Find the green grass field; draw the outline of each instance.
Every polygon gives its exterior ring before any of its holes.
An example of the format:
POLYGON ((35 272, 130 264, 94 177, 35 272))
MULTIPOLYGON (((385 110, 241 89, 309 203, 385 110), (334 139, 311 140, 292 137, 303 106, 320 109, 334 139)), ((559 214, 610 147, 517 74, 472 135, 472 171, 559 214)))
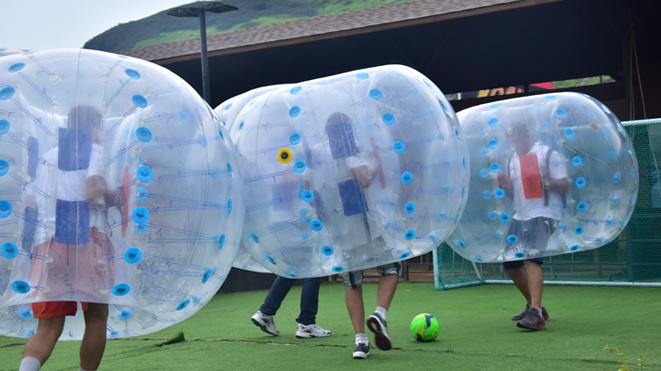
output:
MULTIPOLYGON (((318 324, 333 331, 332 337, 320 339, 296 339, 295 332, 301 286, 294 286, 275 319, 281 335, 276 338, 260 331, 249 320, 266 296, 266 290, 218 295, 197 314, 183 322, 156 333, 137 338, 109 340, 100 370, 107 370, 433 370, 618 370, 622 361, 635 370, 661 370, 661 347, 658 343, 661 329, 661 288, 545 286, 544 303, 550 314, 546 331, 532 332, 517 328, 510 317, 520 311, 524 303, 513 285, 485 285, 437 292, 431 283, 401 283, 387 317, 394 349, 388 352, 373 349, 367 361, 351 359, 354 335, 344 303, 343 284, 328 282, 321 286, 318 324), (430 312, 440 320, 441 334, 435 342, 419 343, 410 336, 409 325, 412 318, 420 312, 430 312), (186 340, 163 345, 182 331, 186 340), (618 352, 604 351, 607 344, 618 352)), ((80 342, 59 342, 43 370, 73 370, 78 368, 78 349, 80 342)), ((17 370, 25 339, 0 337, 0 370, 17 370)), ((367 283, 364 288, 366 311, 371 312, 376 305, 376 284, 367 283)))

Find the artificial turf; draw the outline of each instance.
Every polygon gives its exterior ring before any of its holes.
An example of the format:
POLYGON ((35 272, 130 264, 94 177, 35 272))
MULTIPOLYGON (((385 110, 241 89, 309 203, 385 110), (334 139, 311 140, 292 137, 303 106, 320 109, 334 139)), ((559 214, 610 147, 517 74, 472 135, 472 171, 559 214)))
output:
MULTIPOLYGON (((522 310, 525 303, 513 285, 484 285, 436 292, 431 283, 400 283, 387 319, 394 350, 386 352, 373 349, 367 361, 351 359, 354 335, 344 303, 344 288, 341 283, 327 282, 321 286, 317 324, 333 331, 332 337, 317 339, 297 339, 295 319, 299 309, 300 286, 293 287, 275 318, 281 335, 274 337, 260 331, 249 320, 266 296, 266 290, 219 294, 194 316, 169 328, 142 337, 109 340, 100 369, 105 370, 375 370, 391 369, 420 370, 618 370, 621 362, 636 370, 661 370, 661 349, 657 342, 661 328, 661 288, 545 286, 544 303, 551 315, 545 331, 533 332, 517 328, 510 317, 522 310), (409 325, 412 318, 422 312, 434 314, 441 323, 440 337, 431 343, 417 343, 410 334, 409 325), (607 346, 618 351, 603 350, 607 346)), ((58 342, 53 354, 42 370, 75 370, 78 366, 78 341, 58 342)), ((25 340, 0 336, 0 370, 17 370, 25 340)), ((364 290, 366 312, 371 312, 376 305, 376 284, 365 283, 364 290)))

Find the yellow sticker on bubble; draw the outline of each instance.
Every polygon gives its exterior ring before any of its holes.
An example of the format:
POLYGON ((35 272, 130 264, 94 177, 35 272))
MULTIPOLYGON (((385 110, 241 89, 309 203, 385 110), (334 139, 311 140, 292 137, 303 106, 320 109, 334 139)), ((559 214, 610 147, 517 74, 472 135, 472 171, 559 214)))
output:
POLYGON ((286 164, 290 162, 292 158, 292 153, 291 149, 287 148, 283 148, 278 151, 277 156, 278 161, 283 164, 286 164))

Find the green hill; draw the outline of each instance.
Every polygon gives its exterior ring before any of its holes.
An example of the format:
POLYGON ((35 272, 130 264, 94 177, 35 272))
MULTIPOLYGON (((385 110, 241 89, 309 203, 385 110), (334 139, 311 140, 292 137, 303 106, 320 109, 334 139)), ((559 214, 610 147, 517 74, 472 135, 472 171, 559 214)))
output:
MULTIPOLYGON (((407 2, 413 0, 233 0, 226 3, 235 6, 240 10, 217 14, 211 13, 206 13, 207 35, 229 32, 272 24, 288 22, 295 20, 343 13, 395 3, 407 2)), ((199 37, 199 18, 180 18, 166 15, 168 8, 163 11, 142 19, 118 25, 96 36, 84 44, 85 48, 112 52, 199 37)), ((195 2, 183 6, 194 6, 200 2, 195 2)))

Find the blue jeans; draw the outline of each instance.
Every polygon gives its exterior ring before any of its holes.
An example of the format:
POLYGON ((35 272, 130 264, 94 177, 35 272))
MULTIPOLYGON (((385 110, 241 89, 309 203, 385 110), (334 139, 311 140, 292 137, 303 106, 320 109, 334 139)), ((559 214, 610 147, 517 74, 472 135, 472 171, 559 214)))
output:
MULTIPOLYGON (((296 321, 301 324, 306 325, 315 324, 318 307, 318 297, 321 280, 321 277, 307 278, 303 279, 302 290, 300 302, 300 313, 296 321)), ((285 297, 296 280, 279 276, 275 280, 264 302, 259 309, 264 315, 275 315, 285 297)))

